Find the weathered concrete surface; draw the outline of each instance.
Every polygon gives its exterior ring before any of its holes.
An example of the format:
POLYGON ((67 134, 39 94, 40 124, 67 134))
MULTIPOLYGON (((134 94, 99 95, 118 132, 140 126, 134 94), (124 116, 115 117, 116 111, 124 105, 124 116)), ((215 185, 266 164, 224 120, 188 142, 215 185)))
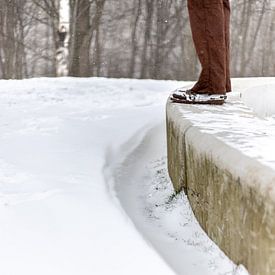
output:
POLYGON ((201 225, 208 234, 235 263, 245 265, 252 275, 264 275, 275 274, 275 171, 272 166, 271 158, 266 163, 260 156, 252 157, 252 151, 246 149, 245 139, 239 136, 240 146, 231 144, 231 134, 240 126, 234 123, 233 114, 238 121, 238 114, 243 120, 243 125, 250 125, 244 130, 248 137, 249 148, 253 145, 251 139, 259 142, 261 138, 256 126, 258 118, 254 117, 252 113, 240 104, 240 108, 235 108, 237 103, 232 102, 224 107, 202 107, 173 104, 168 101, 167 106, 167 132, 169 173, 176 191, 184 189, 187 194, 194 212, 201 225), (228 123, 228 130, 215 123, 210 124, 209 117, 211 113, 211 121, 219 120, 223 113, 225 113, 224 123, 228 123))

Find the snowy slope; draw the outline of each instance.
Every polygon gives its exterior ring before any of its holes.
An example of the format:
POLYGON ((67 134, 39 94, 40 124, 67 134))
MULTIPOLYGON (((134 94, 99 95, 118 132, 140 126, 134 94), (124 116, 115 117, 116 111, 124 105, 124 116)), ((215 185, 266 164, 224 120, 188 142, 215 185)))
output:
MULTIPOLYGON (((202 232, 193 217, 184 195, 174 198, 170 183, 167 177, 165 159, 166 154, 164 134, 165 104, 169 92, 176 87, 190 84, 181 82, 144 80, 82 79, 65 78, 63 79, 37 79, 18 81, 0 81, 0 239, 0 274, 8 275, 57 274, 134 274, 203 274, 229 274, 233 274, 235 267, 202 232), (179 264, 181 256, 186 260, 179 264), (161 207, 156 206, 159 200, 161 207)), ((247 88, 247 82, 235 80, 236 92, 242 91, 247 88)), ((255 80, 254 83, 264 83, 268 80, 255 80)))
MULTIPOLYGON (((0 230, 1 241, 0 252, 0 274, 166 274, 172 274, 169 268, 149 246, 145 244, 142 238, 129 221, 113 204, 106 189, 102 172, 107 148, 113 144, 118 146, 139 128, 150 122, 147 117, 139 117, 136 110, 125 117, 126 110, 136 103, 130 104, 122 97, 124 90, 118 83, 114 86, 112 81, 105 83, 102 79, 88 80, 51 80, 42 79, 26 81, 1 81, 1 116, 0 169, 1 173, 0 214, 1 219, 0 230)), ((137 103, 147 105, 149 99, 143 96, 137 103)), ((140 96, 135 91, 132 99, 140 96)))

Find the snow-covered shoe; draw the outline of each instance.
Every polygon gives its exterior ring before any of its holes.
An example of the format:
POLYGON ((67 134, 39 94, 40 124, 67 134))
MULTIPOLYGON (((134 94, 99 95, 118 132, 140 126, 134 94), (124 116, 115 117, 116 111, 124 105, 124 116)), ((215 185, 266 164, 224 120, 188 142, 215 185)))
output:
POLYGON ((189 89, 185 90, 187 89, 180 88, 176 90, 172 93, 171 97, 175 98, 182 99, 192 94, 193 92, 189 89))
POLYGON ((189 90, 184 91, 179 89, 172 93, 173 94, 169 97, 173 102, 187 104, 205 104, 220 105, 224 104, 227 97, 226 95, 222 94, 200 94, 193 92, 189 90))

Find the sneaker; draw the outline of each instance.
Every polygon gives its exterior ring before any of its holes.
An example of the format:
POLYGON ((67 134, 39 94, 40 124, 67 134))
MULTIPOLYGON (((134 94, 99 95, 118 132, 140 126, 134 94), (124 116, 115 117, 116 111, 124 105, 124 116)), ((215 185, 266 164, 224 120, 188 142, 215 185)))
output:
POLYGON ((223 94, 199 94, 194 92, 190 90, 183 90, 179 89, 172 93, 170 97, 170 99, 174 102, 178 103, 191 104, 209 104, 220 105, 224 104, 226 99, 227 99, 227 96, 223 94))
POLYGON ((187 89, 187 90, 180 88, 176 90, 172 93, 172 97, 182 99, 184 96, 184 99, 187 95, 191 95, 193 93, 191 89, 187 89))

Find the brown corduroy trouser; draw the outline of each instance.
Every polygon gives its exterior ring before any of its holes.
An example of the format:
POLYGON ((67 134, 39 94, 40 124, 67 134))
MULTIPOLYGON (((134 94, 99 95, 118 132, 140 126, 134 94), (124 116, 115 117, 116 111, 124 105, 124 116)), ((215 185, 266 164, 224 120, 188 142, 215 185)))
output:
POLYGON ((188 0, 188 6, 191 29, 196 50, 202 67, 202 71, 198 81, 192 89, 193 92, 204 93, 223 94, 231 91, 230 70, 230 5, 229 0, 188 0))

